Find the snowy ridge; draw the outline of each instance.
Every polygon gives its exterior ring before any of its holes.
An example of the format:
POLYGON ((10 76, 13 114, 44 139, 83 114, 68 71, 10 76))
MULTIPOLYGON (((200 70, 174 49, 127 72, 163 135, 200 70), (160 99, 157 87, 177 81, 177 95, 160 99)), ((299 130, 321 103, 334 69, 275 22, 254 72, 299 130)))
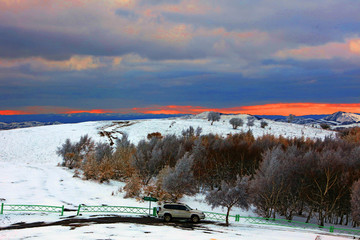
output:
POLYGON ((329 121, 333 121, 341 123, 355 123, 360 122, 360 114, 344 112, 343 112, 340 111, 333 114, 323 118, 323 120, 329 121))

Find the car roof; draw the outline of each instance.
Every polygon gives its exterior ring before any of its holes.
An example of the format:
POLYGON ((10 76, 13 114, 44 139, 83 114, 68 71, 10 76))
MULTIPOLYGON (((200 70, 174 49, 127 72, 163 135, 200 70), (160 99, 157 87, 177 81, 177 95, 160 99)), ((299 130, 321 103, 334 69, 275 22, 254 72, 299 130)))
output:
POLYGON ((183 203, 176 203, 170 202, 166 202, 162 205, 187 205, 183 203))

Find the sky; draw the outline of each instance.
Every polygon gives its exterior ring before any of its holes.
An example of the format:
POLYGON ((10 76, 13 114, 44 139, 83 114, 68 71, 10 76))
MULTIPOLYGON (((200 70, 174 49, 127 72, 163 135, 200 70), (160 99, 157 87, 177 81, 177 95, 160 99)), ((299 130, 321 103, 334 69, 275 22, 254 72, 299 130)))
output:
POLYGON ((0 115, 85 112, 195 113, 211 110, 227 113, 274 114, 282 115, 329 114, 337 111, 360 112, 360 4, 353 0, 238 0, 6 0, 0 0, 0 115))

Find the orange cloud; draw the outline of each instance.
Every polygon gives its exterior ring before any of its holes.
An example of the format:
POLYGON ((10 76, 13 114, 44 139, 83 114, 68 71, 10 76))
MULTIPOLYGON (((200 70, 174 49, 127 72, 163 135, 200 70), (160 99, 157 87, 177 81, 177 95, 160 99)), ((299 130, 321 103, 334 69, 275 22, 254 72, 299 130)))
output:
POLYGON ((353 39, 355 40, 350 40, 349 44, 349 48, 352 53, 360 54, 360 39, 353 39))
POLYGON ((147 114, 197 114, 206 111, 213 111, 217 109, 214 109, 206 108, 199 106, 184 106, 170 105, 168 106, 155 106, 143 108, 134 108, 132 109, 133 111, 147 114))
POLYGON ((70 59, 61 61, 47 60, 43 58, 38 57, 24 58, 12 60, 4 59, 0 59, 0 67, 13 67, 27 64, 34 68, 39 68, 45 70, 60 70, 64 71, 68 70, 81 71, 89 69, 94 69, 103 66, 99 59, 91 56, 83 56, 73 55, 70 59))
POLYGON ((276 103, 274 104, 270 104, 247 106, 243 106, 227 108, 208 108, 200 106, 180 106, 176 105, 160 106, 155 106, 139 108, 130 108, 114 109, 110 110, 106 109, 94 109, 88 110, 74 109, 63 107, 41 106, 28 107, 18 110, 0 110, 0 115, 34 114, 38 114, 55 113, 60 114, 83 113, 133 113, 156 114, 198 114, 207 111, 214 111, 229 114, 240 114, 238 113, 257 115, 286 115, 293 114, 297 116, 315 114, 331 114, 338 111, 360 113, 360 103, 339 104, 319 103, 276 103))
POLYGON ((22 111, 10 110, 0 110, 0 115, 19 115, 30 114, 22 111))
POLYGON ((94 113, 98 114, 105 113, 113 113, 113 111, 100 109, 95 109, 91 110, 73 110, 64 112, 67 114, 80 113, 94 113))
POLYGON ((216 9, 215 9, 210 6, 203 4, 202 5, 199 1, 193 0, 184 0, 180 2, 182 3, 176 4, 167 4, 161 5, 155 10, 159 10, 162 12, 178 13, 182 14, 195 15, 200 15, 205 14, 210 11, 216 11, 216 9))
POLYGON ((279 58, 294 58, 302 60, 313 59, 322 59, 345 58, 350 58, 360 54, 360 39, 348 39, 345 43, 333 42, 318 46, 307 46, 301 47, 296 49, 282 50, 276 53, 275 56, 279 58))
POLYGON ((40 60, 41 63, 51 69, 69 70, 73 70, 80 71, 88 69, 92 69, 100 67, 101 65, 97 59, 91 56, 72 56, 69 60, 59 61, 52 61, 41 59, 40 60))
POLYGON ((159 27, 156 32, 154 36, 154 38, 168 42, 173 43, 177 43, 177 44, 181 43, 185 43, 192 39, 193 35, 192 36, 191 26, 183 24, 178 24, 180 25, 171 26, 171 28, 159 27))

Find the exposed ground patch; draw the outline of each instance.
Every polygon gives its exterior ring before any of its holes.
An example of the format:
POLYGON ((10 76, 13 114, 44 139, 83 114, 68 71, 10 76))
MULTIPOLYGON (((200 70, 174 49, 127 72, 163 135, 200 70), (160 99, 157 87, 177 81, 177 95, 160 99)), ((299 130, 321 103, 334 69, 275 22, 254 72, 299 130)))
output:
POLYGON ((178 228, 189 230, 200 230, 205 231, 209 233, 214 231, 202 225, 207 224, 216 224, 215 222, 209 221, 203 221, 197 224, 185 221, 178 221, 174 222, 166 223, 161 219, 150 217, 133 217, 111 216, 105 216, 107 217, 99 216, 93 216, 88 218, 83 218, 69 217, 65 219, 59 221, 53 222, 37 222, 29 223, 21 222, 13 224, 9 226, 0 228, 0 231, 7 230, 23 229, 53 226, 69 226, 71 230, 72 230, 78 227, 87 226, 94 224, 100 224, 123 223, 130 223, 146 225, 165 226, 172 226, 178 228))

